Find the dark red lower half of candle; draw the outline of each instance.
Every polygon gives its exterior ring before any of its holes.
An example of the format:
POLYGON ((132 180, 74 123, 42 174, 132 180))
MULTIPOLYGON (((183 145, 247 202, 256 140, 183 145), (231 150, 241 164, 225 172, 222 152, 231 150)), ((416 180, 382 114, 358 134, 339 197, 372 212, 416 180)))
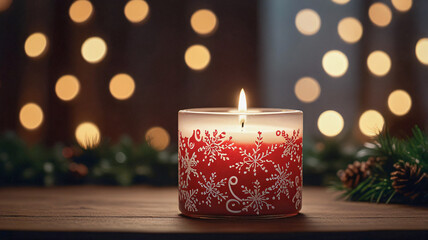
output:
POLYGON ((255 136, 253 142, 244 144, 235 142, 227 133, 215 131, 211 132, 195 130, 191 137, 183 137, 179 131, 179 209, 184 215, 196 217, 243 216, 288 216, 297 214, 301 208, 302 196, 302 139, 299 134, 299 130, 294 131, 293 134, 288 134, 283 131, 279 130, 268 139, 279 139, 274 143, 265 143, 263 139, 267 137, 261 131, 255 136))

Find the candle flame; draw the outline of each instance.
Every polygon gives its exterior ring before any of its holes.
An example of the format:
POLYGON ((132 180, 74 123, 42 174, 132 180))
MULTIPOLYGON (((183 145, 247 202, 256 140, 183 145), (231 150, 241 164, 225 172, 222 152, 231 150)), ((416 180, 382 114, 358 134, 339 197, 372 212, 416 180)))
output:
POLYGON ((247 105, 246 96, 244 90, 245 89, 241 89, 240 95, 239 98, 238 111, 241 112, 246 112, 247 110, 247 105))
MULTIPOLYGON (((238 109, 239 112, 246 112, 247 110, 247 103, 245 94, 244 89, 241 89, 239 100, 238 109)), ((246 116, 244 115, 240 115, 239 117, 239 121, 241 125, 242 128, 244 128, 244 125, 246 120, 246 116)))

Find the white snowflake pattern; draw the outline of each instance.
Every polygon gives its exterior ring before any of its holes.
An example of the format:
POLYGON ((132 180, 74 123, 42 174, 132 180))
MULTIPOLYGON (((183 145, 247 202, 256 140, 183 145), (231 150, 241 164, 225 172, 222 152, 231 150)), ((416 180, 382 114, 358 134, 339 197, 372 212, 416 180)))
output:
POLYGON ((301 207, 302 199, 302 187, 300 183, 300 181, 301 180, 303 180, 302 177, 302 169, 299 165, 300 176, 300 180, 299 179, 299 176, 296 176, 295 179, 296 192, 292 199, 292 202, 295 203, 295 207, 297 210, 301 207))
POLYGON ((205 156, 203 160, 204 161, 208 159, 208 167, 212 163, 218 158, 224 161, 229 160, 229 158, 225 152, 223 151, 226 150, 232 150, 232 151, 236 149, 233 142, 231 142, 232 137, 226 138, 226 133, 224 132, 220 133, 216 130, 212 133, 212 137, 209 131, 205 131, 205 135, 202 140, 205 144, 205 146, 200 147, 197 152, 201 152, 203 151, 205 156))
POLYGON ((249 189, 244 186, 240 186, 243 188, 242 192, 247 195, 249 195, 244 199, 242 199, 242 203, 244 206, 241 210, 248 212, 249 209, 253 209, 254 212, 258 215, 259 215, 261 210, 266 206, 267 210, 276 208, 273 205, 269 203, 269 197, 266 197, 269 193, 268 189, 262 190, 261 191, 260 183, 257 179, 254 183, 254 189, 249 189))
POLYGON ((200 186, 204 189, 201 193, 201 195, 206 196, 206 199, 202 202, 211 207, 211 201, 212 199, 216 199, 219 204, 223 201, 227 199, 227 192, 220 192, 219 188, 226 185, 226 182, 227 178, 221 179, 220 181, 216 182, 215 183, 216 173, 212 173, 208 181, 205 176, 201 173, 200 173, 202 177, 203 181, 204 182, 198 181, 198 182, 200 186))
MULTIPOLYGON (((283 194, 288 198, 290 198, 289 190, 288 188, 293 186, 294 182, 291 180, 289 178, 292 173, 293 172, 287 172, 289 167, 289 163, 286 163, 285 168, 279 164, 275 166, 276 173, 275 174, 271 174, 271 177, 266 179, 268 181, 275 181, 275 182, 270 189, 275 191, 276 197, 279 201, 282 194, 283 194)), ((274 196, 273 199, 275 198, 274 196)))
POLYGON ((236 163, 229 168, 233 168, 238 169, 239 174, 244 167, 244 175, 248 172, 253 172, 254 176, 256 176, 257 168, 259 168, 263 171, 267 172, 267 170, 263 163, 272 163, 273 161, 266 158, 271 154, 278 148, 278 145, 276 144, 269 146, 265 152, 260 152, 263 141, 262 132, 258 131, 258 136, 255 142, 256 148, 253 148, 253 152, 248 152, 240 147, 239 150, 240 154, 244 157, 241 162, 236 163))
POLYGON ((284 137, 284 142, 278 147, 283 148, 284 148, 284 150, 281 156, 281 157, 285 157, 290 156, 290 160, 300 162, 301 160, 301 154, 297 154, 297 152, 301 149, 303 144, 301 143, 297 143, 297 142, 299 135, 300 129, 296 130, 293 131, 293 135, 291 136, 283 130, 282 132, 278 130, 276 134, 278 135, 276 136, 282 135, 283 139, 284 137))
POLYGON ((198 194, 198 189, 188 190, 186 190, 180 189, 179 199, 181 200, 185 200, 184 208, 188 211, 192 212, 196 212, 198 211, 197 207, 198 201, 196 197, 197 192, 198 194))
POLYGON ((184 158, 182 155, 180 150, 181 167, 185 170, 181 171, 180 175, 181 181, 180 179, 180 184, 182 188, 186 188, 188 185, 189 180, 191 179, 191 175, 198 177, 200 177, 199 176, 195 168, 199 161, 197 160, 196 159, 196 154, 193 152, 191 157, 189 157, 189 154, 186 147, 184 158))

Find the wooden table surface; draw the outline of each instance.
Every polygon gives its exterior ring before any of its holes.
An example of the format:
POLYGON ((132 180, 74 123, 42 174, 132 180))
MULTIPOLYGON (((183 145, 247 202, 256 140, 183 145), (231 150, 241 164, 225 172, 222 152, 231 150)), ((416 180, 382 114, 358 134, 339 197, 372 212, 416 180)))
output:
POLYGON ((38 188, 32 187, 10 188, 0 188, 0 239, 91 239, 95 238, 106 239, 139 239, 143 238, 168 239, 176 238, 185 239, 216 239, 220 237, 226 239, 284 239, 288 237, 295 239, 316 238, 321 239, 340 239, 344 237, 354 239, 428 239, 428 208, 422 207, 348 202, 334 199, 336 195, 324 188, 305 187, 303 191, 303 209, 298 216, 284 219, 264 220, 208 220, 192 219, 180 216, 177 207, 177 188, 158 188, 141 186, 135 187, 74 186, 70 187, 38 188))

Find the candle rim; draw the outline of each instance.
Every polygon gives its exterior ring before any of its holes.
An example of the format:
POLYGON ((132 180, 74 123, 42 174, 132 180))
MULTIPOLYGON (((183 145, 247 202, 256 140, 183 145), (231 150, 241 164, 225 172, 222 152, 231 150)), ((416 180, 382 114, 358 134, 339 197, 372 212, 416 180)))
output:
POLYGON ((272 108, 248 108, 247 112, 239 112, 237 108, 191 108, 187 109, 184 109, 179 111, 179 113, 200 114, 223 115, 239 116, 240 115, 269 115, 290 114, 302 114, 301 110, 288 109, 272 108))

